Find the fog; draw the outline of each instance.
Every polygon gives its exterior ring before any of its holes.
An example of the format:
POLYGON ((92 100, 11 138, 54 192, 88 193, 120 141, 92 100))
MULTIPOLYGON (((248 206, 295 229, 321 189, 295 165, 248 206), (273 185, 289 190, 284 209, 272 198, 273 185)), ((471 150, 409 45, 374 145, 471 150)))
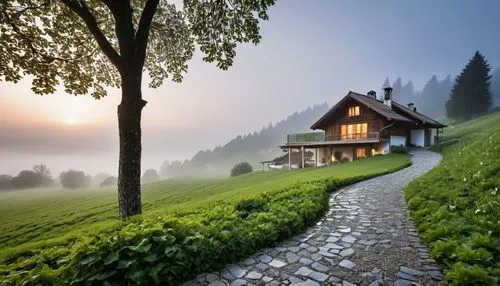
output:
MULTIPOLYGON (((324 102, 333 105, 350 90, 364 93, 370 89, 379 90, 386 76, 393 82, 399 77, 411 82, 416 90, 422 90, 430 78, 435 74, 440 81, 450 75, 453 80, 476 50, 481 50, 493 68, 500 66, 500 39, 496 36, 500 21, 496 14, 500 7, 498 1, 393 1, 319 1, 312 4, 308 1, 288 0, 280 2, 270 10, 270 20, 261 24, 262 41, 258 46, 246 45, 237 48, 237 60, 229 71, 219 71, 214 64, 203 63, 198 52, 190 62, 188 73, 181 84, 166 82, 158 89, 147 89, 147 75, 144 84, 143 94, 148 103, 143 112, 143 170, 150 168, 158 169, 165 160, 181 160, 191 158, 197 151, 222 145, 238 135, 260 130, 270 123, 275 123, 293 113, 324 102)), ((0 81, 0 174, 16 174, 37 164, 46 164, 55 176, 67 169, 83 170, 93 175, 101 171, 116 175, 118 155, 118 133, 116 120, 116 107, 119 102, 119 90, 109 90, 109 96, 99 101, 84 96, 76 97, 67 95, 60 89, 56 94, 41 97, 31 93, 30 79, 25 79, 16 84, 0 81)))

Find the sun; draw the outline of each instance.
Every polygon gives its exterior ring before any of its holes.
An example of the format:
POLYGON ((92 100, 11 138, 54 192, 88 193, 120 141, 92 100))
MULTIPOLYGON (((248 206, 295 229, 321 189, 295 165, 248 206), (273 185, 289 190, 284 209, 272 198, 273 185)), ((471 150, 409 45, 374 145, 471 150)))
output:
POLYGON ((63 123, 67 125, 77 125, 81 123, 81 121, 79 117, 75 115, 69 115, 63 119, 63 123))

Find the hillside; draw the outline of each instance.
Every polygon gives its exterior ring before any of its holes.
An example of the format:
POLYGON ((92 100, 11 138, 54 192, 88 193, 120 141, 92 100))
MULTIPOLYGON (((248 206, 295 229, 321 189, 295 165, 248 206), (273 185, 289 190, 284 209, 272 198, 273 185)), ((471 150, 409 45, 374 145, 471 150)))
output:
POLYGON ((449 142, 433 148, 443 154, 443 160, 440 165, 430 172, 409 184, 405 190, 408 206, 419 229, 421 239, 429 245, 433 257, 445 267, 445 279, 452 285, 498 285, 500 273, 500 111, 482 117, 446 128, 444 140, 449 142))
POLYGON ((270 123, 267 127, 263 127, 261 131, 237 136, 223 146, 218 146, 213 149, 198 151, 190 160, 180 161, 164 162, 160 169, 161 176, 165 178, 197 174, 223 175, 227 176, 232 166, 239 162, 246 161, 258 168, 260 161, 269 160, 281 155, 282 151, 277 148, 283 141, 286 135, 290 133, 309 132, 311 124, 327 112, 329 106, 325 103, 321 105, 316 105, 300 112, 296 112, 284 119, 274 125, 270 123))

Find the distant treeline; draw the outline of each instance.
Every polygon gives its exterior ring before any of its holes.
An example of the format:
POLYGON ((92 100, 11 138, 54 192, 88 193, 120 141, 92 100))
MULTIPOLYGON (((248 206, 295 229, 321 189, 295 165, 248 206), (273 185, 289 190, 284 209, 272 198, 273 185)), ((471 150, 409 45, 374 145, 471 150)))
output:
POLYGON ((215 147, 214 149, 202 150, 198 152, 189 160, 179 161, 165 161, 160 168, 160 175, 165 178, 192 174, 202 172, 221 174, 228 174, 229 170, 238 162, 247 161, 254 165, 258 165, 259 161, 272 159, 282 153, 276 146, 283 143, 286 134, 300 132, 310 132, 310 125, 330 109, 327 103, 322 104, 310 107, 300 112, 296 112, 286 118, 275 124, 269 123, 267 127, 263 127, 259 132, 255 132, 243 135, 239 135, 224 145, 215 147))

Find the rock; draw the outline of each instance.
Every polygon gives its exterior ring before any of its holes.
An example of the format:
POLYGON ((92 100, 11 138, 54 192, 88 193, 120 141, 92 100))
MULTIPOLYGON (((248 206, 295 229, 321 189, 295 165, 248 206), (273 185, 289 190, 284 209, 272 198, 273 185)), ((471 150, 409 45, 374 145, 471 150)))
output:
POLYGON ((329 243, 324 246, 330 249, 343 249, 343 247, 337 244, 333 243, 329 243))
POLYGON ((276 268, 280 268, 288 264, 282 261, 277 259, 273 259, 269 264, 271 266, 276 268))
POLYGON ((216 280, 208 284, 208 286, 227 286, 226 283, 225 284, 222 280, 218 279, 219 280, 216 280))
POLYGON ((233 281, 230 285, 231 286, 240 286, 245 285, 248 283, 245 280, 241 279, 237 279, 233 281))
POLYGON ((340 253, 341 256, 344 257, 350 256, 350 255, 354 254, 355 251, 353 250, 355 249, 349 248, 348 249, 342 250, 340 253))
POLYGON ((400 269, 400 271, 413 276, 422 276, 424 273, 418 270, 417 270, 403 266, 401 266, 400 269))
POLYGON ((316 281, 321 282, 325 281, 328 277, 329 276, 325 274, 320 272, 314 271, 308 275, 308 277, 316 281))
POLYGON ((260 262, 265 263, 269 263, 272 259, 272 257, 268 255, 264 254, 263 254, 259 256, 258 259, 260 262))
POLYGON ((339 278, 335 276, 331 276, 328 280, 331 282, 335 283, 339 283, 342 282, 342 279, 339 278))
POLYGON ((313 270, 312 270, 307 267, 300 267, 294 274, 294 275, 303 276, 307 277, 307 276, 313 272, 313 270))
POLYGON ((330 236, 326 241, 326 242, 331 243, 337 242, 340 238, 337 236, 330 236))
POLYGON ((256 268, 263 271, 268 269, 269 267, 269 265, 267 264, 261 263, 259 263, 255 265, 256 268))
POLYGON ((289 280, 292 285, 296 284, 297 283, 303 282, 305 281, 296 277, 290 277, 289 280))
POLYGON ((416 280, 416 278, 410 275, 400 271, 400 272, 397 273, 397 277, 402 279, 414 281, 416 280))
POLYGON ((287 252, 286 255, 286 259, 288 263, 293 263, 297 262, 300 258, 299 256, 292 252, 287 252))
POLYGON ((411 286, 412 284, 412 282, 407 280, 399 279, 397 279, 394 284, 394 286, 411 286))
POLYGON ((348 281, 344 280, 343 279, 342 285, 345 286, 357 286, 357 285, 348 281))
POLYGON ((314 262, 311 266, 314 270, 322 272, 326 272, 325 273, 329 271, 329 267, 326 266, 320 263, 316 262, 314 262))
POLYGON ((235 277, 227 270, 223 272, 221 273, 223 274, 221 274, 224 279, 231 281, 235 280, 235 277))
POLYGON ((244 265, 247 266, 254 264, 256 262, 253 258, 249 258, 245 260, 240 263, 244 265))
POLYGON ((268 276, 264 276, 262 279, 263 282, 268 283, 272 281, 274 279, 268 276))
POLYGON ((351 232, 351 228, 347 227, 345 228, 340 228, 336 231, 343 233, 347 233, 351 232))
POLYGON ((320 286, 320 284, 315 281, 308 279, 307 281, 301 282, 294 284, 291 285, 295 286, 320 286))
POLYGON ((313 263, 313 260, 306 258, 300 258, 299 262, 304 265, 309 265, 313 263))
POLYGON ((207 273, 206 280, 209 284, 210 283, 220 278, 219 277, 219 276, 213 273, 209 273, 208 275, 207 273))
POLYGON ((263 275, 260 273, 256 271, 252 271, 250 272, 245 276, 246 278, 254 280, 261 279, 263 275))
POLYGON ((236 278, 242 278, 246 273, 246 271, 239 266, 233 264, 228 267, 229 272, 236 278))
POLYGON ((317 253, 313 253, 311 256, 311 259, 314 261, 318 261, 322 259, 323 257, 323 256, 317 253))
POLYGON ((344 242, 350 243, 354 243, 356 240, 356 238, 350 235, 343 237, 342 240, 344 242))
POLYGON ((353 262, 349 260, 345 259, 346 260, 342 260, 339 264, 339 266, 349 269, 351 269, 351 270, 355 268, 356 264, 353 262))
POLYGON ((318 248, 313 246, 311 246, 305 249, 308 251, 311 252, 317 252, 318 250, 318 248))

